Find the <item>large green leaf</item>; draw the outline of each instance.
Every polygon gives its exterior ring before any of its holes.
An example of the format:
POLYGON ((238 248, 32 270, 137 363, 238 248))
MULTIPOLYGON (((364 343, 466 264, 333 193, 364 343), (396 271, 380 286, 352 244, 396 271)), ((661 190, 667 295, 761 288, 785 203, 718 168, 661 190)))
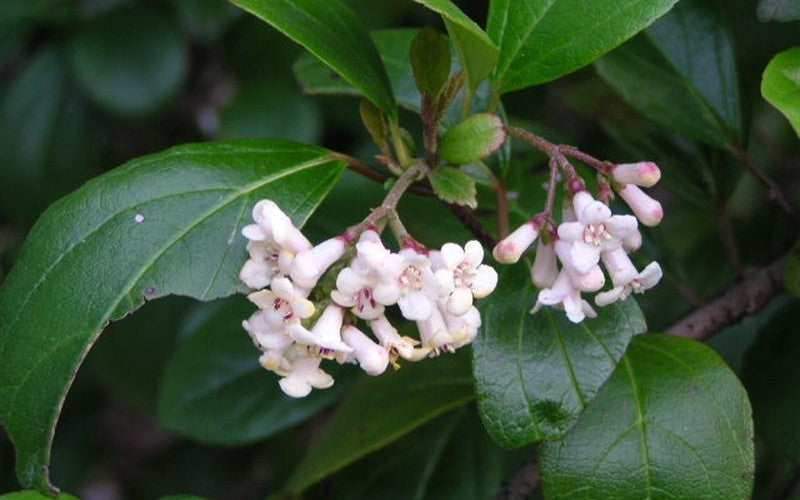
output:
POLYGON ((261 198, 273 198, 298 224, 302 224, 331 188, 343 169, 343 163, 331 159, 328 150, 279 140, 221 142, 183 146, 135 160, 96 179, 51 206, 32 229, 16 263, 0 289, 0 418, 17 449, 17 474, 22 485, 46 487, 50 445, 59 410, 79 364, 106 324, 136 309, 145 301, 171 293, 207 300, 244 290, 237 273, 245 258, 245 242, 238 230, 249 221, 251 207, 261 198))
MULTIPOLYGON (((527 449, 508 451, 493 442, 483 429, 474 405, 469 404, 430 421, 415 431, 355 463, 341 472, 329 478, 320 489, 327 492, 326 497, 347 500, 378 498, 382 500, 426 499, 481 500, 491 498, 503 481, 533 450, 527 449)), ((308 497, 314 498, 313 489, 308 497)))
POLYGON ((611 374, 633 336, 645 330, 644 318, 634 300, 598 309, 598 317, 576 324, 570 322, 562 311, 546 308, 532 315, 528 312, 537 297, 525 264, 519 264, 502 272, 497 290, 483 302, 483 328, 474 345, 474 368, 479 406, 486 428, 495 440, 506 446, 517 447, 536 440, 558 438, 569 428, 611 374))
POLYGON ((665 13, 678 1, 676 0, 491 0, 487 30, 490 37, 500 48, 500 58, 492 79, 502 92, 506 92, 549 81, 585 66, 639 32, 665 13))
POLYGON ((800 337, 796 333, 797 320, 800 315, 800 306, 796 300, 790 298, 786 304, 761 330, 757 340, 749 349, 741 376, 752 400, 756 431, 772 450, 778 451, 795 462, 800 462, 800 391, 796 390, 796 383, 800 378, 800 337))
POLYGON ((455 44, 462 65, 466 71, 470 88, 474 90, 493 70, 499 58, 499 51, 497 47, 483 30, 454 4, 449 0, 415 0, 442 16, 449 34, 455 44))
POLYGON ((298 493, 334 471, 338 470, 384 445, 393 441, 435 417, 472 399, 473 387, 469 371, 469 359, 463 352, 417 363, 406 364, 398 371, 365 380, 357 386, 339 408, 318 440, 295 471, 286 486, 286 490, 291 493, 298 493))
POLYGON ((166 428, 175 430, 200 441, 214 444, 231 445, 247 443, 268 437, 311 416, 337 399, 348 386, 347 377, 343 380, 335 374, 336 362, 322 367, 336 376, 336 385, 331 389, 315 391, 306 398, 296 399, 288 397, 280 390, 277 377, 263 369, 258 362, 259 353, 241 325, 242 320, 248 318, 255 310, 253 304, 241 297, 235 297, 214 305, 210 314, 204 310, 202 318, 191 322, 187 338, 181 342, 166 367, 162 381, 158 412, 161 423, 166 428))
POLYGON ((19 76, 8 85, 3 97, 0 115, 0 168, 2 175, 0 186, 0 207, 10 215, 32 219, 41 212, 53 201, 76 187, 90 177, 97 164, 97 129, 94 125, 86 102, 69 79, 65 61, 65 50, 59 46, 45 46, 33 54, 27 65, 21 69, 19 76))
POLYGON ((186 50, 178 29, 166 17, 151 9, 138 5, 116 10, 94 19, 83 29, 78 32, 71 45, 71 63, 76 77, 89 96, 99 105, 113 112, 123 115, 141 115, 154 111, 175 94, 184 79, 188 65, 186 50))
POLYGON ((761 86, 761 92, 764 98, 784 115, 789 121, 797 134, 800 135, 800 47, 793 47, 778 54, 770 61, 764 71, 761 86))
POLYGON ((544 492, 547 498, 613 498, 617 499, 664 498, 708 498, 747 499, 752 487, 754 464, 753 427, 747 395, 735 375, 710 348, 688 339, 663 335, 648 334, 635 338, 617 370, 562 441, 544 444, 541 450, 541 464, 544 492))
POLYGON ((699 0, 685 0, 641 36, 610 54, 596 63, 597 71, 620 95, 627 102, 645 116, 669 129, 677 131, 695 139, 720 147, 739 141, 742 126, 737 74, 732 39, 719 11, 712 4, 699 0))
POLYGON ((397 112, 395 101, 387 75, 374 44, 355 13, 338 0, 230 0, 235 4, 267 22, 306 49, 359 90, 377 107, 390 116, 396 116, 397 112))
POLYGON ((795 0, 760 0, 757 9, 757 16, 759 20, 763 22, 773 21, 786 22, 800 20, 800 4, 795 0))

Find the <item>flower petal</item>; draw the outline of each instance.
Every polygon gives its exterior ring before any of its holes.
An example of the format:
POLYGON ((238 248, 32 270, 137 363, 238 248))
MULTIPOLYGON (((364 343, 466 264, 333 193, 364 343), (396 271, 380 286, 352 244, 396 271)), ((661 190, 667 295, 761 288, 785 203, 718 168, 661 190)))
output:
POLYGON ((466 288, 460 287, 454 290, 447 302, 447 311, 456 316, 460 316, 466 313, 472 305, 473 300, 473 296, 470 290, 466 288))
POLYGON ((496 287, 498 280, 497 272, 491 267, 487 265, 481 265, 476 269, 476 273, 472 280, 472 285, 471 289, 474 297, 478 299, 483 298, 490 294, 496 287))

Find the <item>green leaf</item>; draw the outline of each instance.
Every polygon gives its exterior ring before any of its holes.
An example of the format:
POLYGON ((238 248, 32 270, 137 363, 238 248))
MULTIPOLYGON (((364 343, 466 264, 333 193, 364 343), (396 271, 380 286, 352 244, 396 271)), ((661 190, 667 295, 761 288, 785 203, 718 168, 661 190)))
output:
POLYGON ((17 474, 22 485, 46 488, 49 448, 61 405, 83 357, 109 321, 120 318, 149 300, 171 293, 208 300, 245 290, 236 276, 246 256, 245 241, 238 230, 247 223, 252 206, 261 198, 271 198, 301 225, 329 191, 345 166, 331 158, 328 150, 279 140, 221 142, 183 146, 135 160, 96 179, 51 206, 33 227, 13 268, 0 288, 0 378, 0 418, 17 450, 17 474))
POLYGON ((355 388, 341 405, 323 432, 289 480, 285 488, 288 492, 297 494, 334 471, 338 470, 384 445, 393 441, 437 416, 474 398, 472 380, 469 374, 469 359, 461 353, 405 365, 398 371, 365 380, 355 388))
POLYGON ((793 47, 778 54, 771 59, 764 71, 761 86, 761 92, 763 97, 783 114, 790 122, 796 134, 800 135, 800 47, 793 47))
MULTIPOLYGON (((503 480, 517 468, 524 458, 532 454, 532 450, 507 451, 492 441, 483 429, 474 405, 469 404, 435 419, 404 437, 357 462, 338 474, 328 478, 321 488, 327 490, 327 497, 344 500, 379 498, 383 500, 396 499, 429 499, 480 500, 492 498, 503 480)), ((309 497, 313 497, 313 489, 309 497)))
POLYGON ((355 13, 338 0, 231 0, 237 5, 268 23, 302 46, 359 90, 377 107, 390 117, 397 117, 397 108, 387 75, 374 44, 355 13))
POLYGON ((418 89, 422 92, 427 92, 435 97, 438 95, 450 75, 451 63, 450 48, 445 37, 433 28, 426 27, 417 34, 412 42, 410 49, 410 60, 414 76, 418 89))
POLYGON ((474 371, 479 406, 485 426, 494 439, 504 446, 517 447, 537 440, 558 438, 571 426, 613 371, 633 336, 645 330, 644 319, 635 301, 631 300, 598 309, 598 317, 576 324, 569 321, 564 312, 547 307, 532 315, 528 312, 536 298, 527 267, 520 263, 501 272, 498 288, 482 304, 483 328, 474 345, 474 371))
MULTIPOLYGON (((336 385, 331 389, 315 391, 306 398, 296 399, 284 395, 278 384, 278 377, 262 368, 258 362, 258 351, 240 324, 256 310, 252 304, 242 297, 236 297, 214 304, 210 313, 203 311, 202 320, 190 323, 188 337, 178 347, 166 367, 162 381, 158 410, 161 425, 203 442, 220 445, 239 445, 266 438, 315 414, 336 400, 348 386, 347 379, 336 376, 336 385)), ((327 364, 325 369, 335 375, 327 364)))
POLYGON ((438 151, 439 155, 447 162, 458 165, 473 163, 482 160, 500 148, 506 140, 505 126, 499 116, 487 113, 479 113, 466 118, 450 128, 441 139, 438 151))
POLYGON ((46 495, 36 490, 27 490, 21 491, 7 493, 0 495, 0 500, 80 500, 76 497, 67 493, 63 493, 53 496, 46 495))
POLYGON ((760 21, 765 22, 774 21, 785 22, 800 20, 800 4, 795 0, 760 0, 757 9, 757 16, 760 21))
POLYGON ((747 394, 733 373, 711 349, 691 340, 672 336, 649 334, 635 338, 615 372, 575 425, 560 442, 544 443, 541 449, 541 465, 544 493, 547 498, 637 498, 708 498, 747 499, 752 488, 754 465, 753 429, 747 394))
POLYGON ((800 310, 797 300, 792 299, 762 328, 755 343, 749 349, 742 372, 742 378, 752 401, 756 432, 766 442, 770 449, 777 451, 795 462, 800 461, 800 391, 790 389, 789 386, 800 379, 800 338, 797 334, 796 328, 800 310))
POLYGON ((139 116, 153 112, 163 105, 177 92, 187 72, 188 64, 185 46, 177 28, 158 12, 147 7, 133 6, 115 10, 92 20, 77 33, 71 44, 70 59, 75 76, 92 100, 107 110, 125 116, 139 116))
POLYGON ((700 0, 685 0, 644 34, 595 63, 598 72, 620 95, 629 104, 647 117, 665 127, 714 146, 723 147, 739 141, 742 125, 736 65, 731 35, 714 5, 700 0))
POLYGON ((490 4, 487 30, 490 37, 500 48, 500 58, 492 77, 493 82, 503 93, 550 81, 585 66, 630 38, 667 12, 678 0, 560 0, 492 0, 490 4))
POLYGON ((474 209, 477 205, 476 195, 477 191, 474 179, 467 174, 456 168, 444 166, 429 171, 428 178, 434 191, 439 198, 446 202, 460 205, 464 205, 474 209))
POLYGON ((440 14, 444 21, 449 34, 456 46, 462 66, 467 72, 467 77, 470 89, 474 91, 478 86, 493 70, 499 58, 499 49, 481 28, 449 0, 415 0, 429 9, 440 14))
POLYGON ((98 162, 97 131, 87 104, 68 77, 63 47, 50 45, 36 51, 28 63, 8 86, 0 107, 0 167, 2 171, 0 186, 0 206, 7 214, 31 220, 56 199, 78 186, 93 174, 98 162))
POLYGON ((226 2, 221 2, 217 0, 169 0, 182 27, 192 38, 208 43, 213 42, 221 37, 234 21, 243 14, 241 10, 226 2))

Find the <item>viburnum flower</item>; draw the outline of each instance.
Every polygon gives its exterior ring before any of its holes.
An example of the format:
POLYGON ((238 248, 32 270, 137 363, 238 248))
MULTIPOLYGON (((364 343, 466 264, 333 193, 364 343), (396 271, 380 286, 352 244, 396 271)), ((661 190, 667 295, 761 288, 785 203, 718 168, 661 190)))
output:
POLYGON ((581 273, 576 266, 571 252, 572 244, 560 240, 554 243, 554 249, 558 257, 562 264, 562 269, 570 279, 574 287, 581 291, 588 292, 598 291, 605 284, 605 277, 598 264, 594 264, 588 271, 581 273))
POLYGON ((351 312, 360 318, 367 320, 375 319, 384 314, 384 306, 374 297, 374 290, 382 281, 382 265, 389 260, 390 251, 385 248, 374 231, 368 230, 363 233, 356 247, 358 253, 348 267, 343 268, 338 274, 336 282, 337 288, 331 292, 332 299, 341 306, 351 308, 351 312))
POLYGON ((663 209, 660 203, 648 195, 641 189, 637 186, 632 184, 628 184, 617 191, 618 193, 629 206, 641 223, 647 226, 655 226, 659 224, 663 217, 663 209))
POLYGON ((435 302, 439 294, 439 286, 431 268, 431 263, 427 256, 419 253, 412 249, 402 249, 399 254, 391 254, 385 263, 381 282, 374 290, 374 298, 382 304, 388 305, 397 303, 404 317, 410 320, 417 321, 427 319, 434 308, 435 302))
POLYGON ((247 249, 250 257, 245 263, 240 272, 239 278, 251 288, 259 289, 269 285, 275 278, 289 274, 292 261, 297 253, 311 248, 311 244, 293 224, 287 215, 271 200, 261 200, 255 206, 251 214, 256 224, 247 225, 242 230, 242 234, 249 239, 247 249))
POLYGON ((382 315, 377 318, 369 322, 370 326, 375 337, 379 340, 380 344, 386 348, 391 356, 399 356, 408 360, 415 360, 424 357, 428 352, 419 353, 420 349, 416 347, 420 342, 407 336, 400 336, 397 330, 391 324, 385 316, 382 315))
POLYGON ((535 313, 544 305, 562 307, 565 311, 569 320, 575 323, 579 323, 587 317, 596 317, 596 313, 589 303, 581 298, 580 292, 573 284, 566 270, 562 269, 558 275, 552 287, 541 290, 538 295, 536 304, 531 312, 535 313))
POLYGON ((353 356, 364 371, 370 375, 379 375, 385 371, 389 362, 389 350, 385 347, 375 342, 360 330, 352 325, 348 325, 342 332, 342 339, 353 349, 353 356))
POLYGON ((571 222, 564 222, 558 226, 558 235, 561 240, 571 242, 570 254, 576 270, 582 274, 586 273, 599 262, 601 252, 619 248, 622 244, 622 240, 637 230, 636 218, 628 215, 611 215, 610 209, 602 203, 596 200, 585 190, 574 194, 573 203, 575 212, 577 216, 577 221, 571 222))
POLYGON ((343 342, 341 338, 341 331, 344 315, 343 309, 334 303, 327 306, 310 331, 303 327, 300 323, 296 323, 290 327, 290 333, 295 341, 316 348, 320 357, 332 357, 339 353, 351 353, 353 349, 343 342))
MULTIPOLYGON (((604 258, 604 262, 611 275, 615 287, 610 290, 598 293, 595 297, 595 303, 599 306, 606 306, 618 300, 624 300, 632 293, 641 293, 655 286, 660 280, 663 274, 660 265, 656 262, 651 263, 643 269, 641 273, 637 273, 635 269, 631 263, 629 269, 626 263, 620 267, 616 267, 617 271, 617 279, 610 269, 614 264, 606 263, 606 260, 617 259, 621 256, 617 255, 604 258)), ((628 256, 623 254, 626 260, 628 256)))
POLYGON ((290 360, 288 360, 289 368, 278 373, 284 377, 279 381, 279 385, 283 392, 289 396, 296 398, 301 398, 306 396, 310 393, 312 388, 324 389, 331 387, 334 383, 334 379, 327 373, 319 368, 322 358, 308 354, 307 350, 296 345, 290 352, 290 360))
POLYGON ((495 289, 498 277, 496 271, 491 267, 485 264, 481 264, 484 254, 483 248, 477 240, 471 240, 463 248, 453 243, 447 243, 443 245, 439 254, 441 266, 435 273, 443 294, 448 295, 447 304, 447 311, 452 314, 458 316, 467 312, 473 304, 473 297, 477 299, 485 297, 495 289))
POLYGON ((473 305, 463 314, 457 316, 449 313, 443 305, 441 300, 439 308, 445 321, 450 339, 449 344, 456 349, 471 343, 475 338, 482 323, 479 311, 473 305))
POLYGON ((655 163, 646 161, 629 164, 618 164, 613 166, 611 172, 613 179, 619 183, 628 184, 633 184, 645 187, 651 187, 659 181, 661 176, 660 170, 655 163))

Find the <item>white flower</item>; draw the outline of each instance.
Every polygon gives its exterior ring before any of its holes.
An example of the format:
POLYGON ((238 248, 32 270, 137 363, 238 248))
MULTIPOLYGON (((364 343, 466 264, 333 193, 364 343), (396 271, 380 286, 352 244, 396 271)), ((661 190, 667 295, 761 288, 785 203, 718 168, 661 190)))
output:
POLYGON ((660 203, 648 195, 636 185, 628 184, 618 190, 618 193, 628 205, 642 224, 649 226, 655 226, 660 223, 664 215, 662 207, 660 203))
POLYGON ((559 239, 572 243, 570 254, 576 270, 582 274, 586 273, 599 262, 600 252, 619 248, 622 244, 622 240, 630 235, 633 231, 637 230, 637 223, 634 217, 627 215, 611 215, 610 209, 602 203, 593 199, 587 191, 580 191, 574 195, 573 204, 578 220, 574 222, 563 222, 558 228, 559 239))
POLYGON ((422 345, 425 348, 431 349, 431 355, 438 354, 441 349, 450 352, 454 352, 455 348, 451 345, 451 337, 443 316, 438 307, 434 307, 428 317, 423 320, 417 321, 417 327, 419 331, 422 345))
POLYGON ((411 249, 404 249, 398 254, 391 254, 385 263, 381 283, 375 287, 373 295, 378 302, 384 305, 398 304, 404 317, 416 321, 425 319, 430 315, 439 294, 438 283, 431 269, 431 265, 428 257, 411 249))
POLYGON ((625 184, 633 184, 645 187, 651 187, 659 181, 661 176, 660 170, 656 164, 652 162, 637 162, 639 163, 613 165, 611 172, 612 176, 617 182, 625 184))
POLYGON ((596 317, 596 313, 586 301, 581 298, 580 292, 572 283, 566 271, 562 269, 555 281, 552 287, 541 290, 538 296, 536 304, 531 312, 534 313, 538 311, 542 305, 548 305, 552 306, 563 307, 567 315, 568 319, 574 323, 578 323, 582 321, 587 317, 596 317))
POLYGON ((523 224, 496 245, 493 250, 493 255, 496 261, 505 264, 512 264, 517 262, 520 258, 522 254, 535 240, 539 233, 539 226, 532 220, 523 224))
POLYGON ((332 386, 334 382, 333 378, 328 374, 319 368, 321 358, 312 356, 310 357, 299 357, 291 362, 291 368, 279 382, 279 384, 284 393, 295 398, 301 398, 306 396, 310 393, 312 388, 324 389, 332 386))
POLYGON ((498 277, 496 271, 489 266, 481 263, 483 259, 483 249, 478 241, 473 240, 466 243, 463 249, 454 243, 447 243, 442 246, 440 254, 443 268, 437 270, 435 274, 444 294, 449 294, 447 302, 447 312, 457 316, 466 313, 472 305, 473 297, 479 299, 484 297, 493 291, 496 286, 498 277))
POLYGON ((554 246, 553 242, 546 244, 540 240, 538 244, 534 263, 531 269, 531 278, 534 285, 540 288, 546 288, 552 285, 558 275, 558 271, 554 246))
POLYGON ((349 353, 353 350, 341 340, 341 330, 343 322, 344 312, 342 308, 335 304, 331 304, 327 306, 310 331, 305 328, 299 323, 292 325, 290 331, 293 338, 296 342, 310 346, 315 347, 319 356, 324 357, 332 357, 337 355, 337 353, 349 353))
POLYGON ((377 318, 369 322, 372 331, 379 340, 381 345, 385 347, 391 355, 400 357, 411 360, 418 359, 427 355, 427 351, 418 356, 416 346, 419 342, 407 336, 400 336, 397 331, 385 317, 382 315, 377 318))
POLYGON ((374 296, 374 288, 381 284, 382 276, 382 266, 389 260, 390 252, 383 245, 374 231, 365 231, 356 247, 357 253, 351 264, 340 271, 336 281, 337 288, 331 292, 332 299, 341 306, 351 308, 351 312, 362 319, 369 320, 376 319, 384 313, 384 307, 374 296))
POLYGON ((319 279, 326 270, 344 254, 346 247, 346 242, 342 237, 338 236, 327 240, 311 248, 298 253, 295 257, 291 265, 290 274, 291 278, 300 286, 310 289, 314 287, 319 279))
POLYGON ((251 288, 262 288, 269 285, 276 277, 288 274, 290 265, 295 255, 299 252, 311 248, 311 244, 293 224, 287 215, 271 200, 260 200, 253 209, 252 216, 256 223, 245 226, 242 230, 242 234, 249 240, 247 247, 250 258, 245 263, 240 273, 240 279, 251 288))
POLYGON ((242 326, 247 331, 254 343, 263 353, 260 359, 262 365, 267 369, 273 371, 277 370, 284 356, 284 352, 293 342, 292 338, 284 324, 282 322, 276 324, 268 314, 264 311, 258 309, 249 319, 242 322, 242 326))
POLYGON ((445 321, 450 339, 450 344, 456 349, 471 343, 475 338, 481 325, 481 317, 479 311, 474 307, 470 307, 464 314, 457 316, 448 313, 440 301, 440 310, 445 321))
POLYGON ((375 342, 358 329, 349 324, 342 332, 342 339, 353 349, 353 355, 363 370, 370 375, 379 375, 385 371, 389 362, 389 350, 385 347, 375 342))
POLYGON ((273 281, 270 289, 261 290, 248 295, 248 299, 257 305, 264 313, 265 320, 273 325, 290 324, 296 324, 302 319, 308 318, 314 314, 315 307, 300 291, 296 289, 288 278, 280 277, 273 281))
POLYGON ((557 241, 554 245, 555 252, 563 265, 562 270, 567 275, 574 286, 581 291, 590 292, 599 290, 605 284, 605 277, 598 264, 594 264, 588 271, 581 273, 576 266, 570 250, 575 246, 565 241, 557 241))
POLYGON ((662 276, 662 271, 660 265, 656 262, 651 262, 641 273, 635 274, 628 282, 614 282, 615 287, 608 291, 599 293, 595 297, 595 303, 599 306, 605 306, 619 300, 624 300, 632 293, 643 293, 657 284, 660 280, 662 276))

